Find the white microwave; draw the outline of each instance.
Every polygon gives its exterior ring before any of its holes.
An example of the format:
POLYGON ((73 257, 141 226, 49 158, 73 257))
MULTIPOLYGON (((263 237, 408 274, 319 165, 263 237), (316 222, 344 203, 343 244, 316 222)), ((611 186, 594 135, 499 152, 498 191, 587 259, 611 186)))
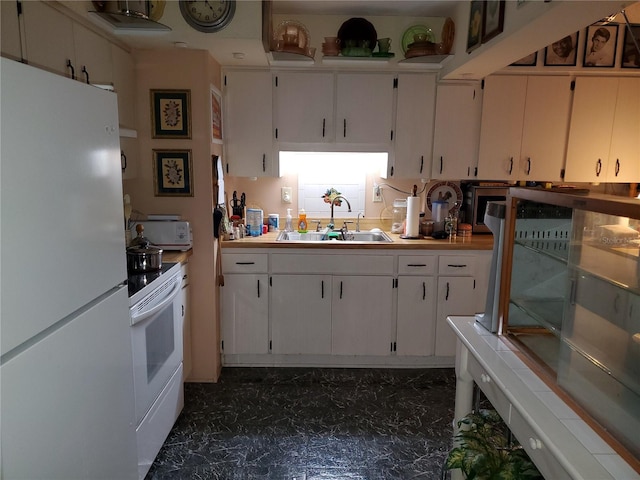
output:
POLYGON ((189 221, 183 221, 148 220, 148 221, 135 222, 131 229, 133 239, 137 236, 136 227, 139 223, 144 227, 144 231, 143 235, 154 245, 165 250, 170 250, 185 251, 191 249, 193 245, 192 231, 189 221))

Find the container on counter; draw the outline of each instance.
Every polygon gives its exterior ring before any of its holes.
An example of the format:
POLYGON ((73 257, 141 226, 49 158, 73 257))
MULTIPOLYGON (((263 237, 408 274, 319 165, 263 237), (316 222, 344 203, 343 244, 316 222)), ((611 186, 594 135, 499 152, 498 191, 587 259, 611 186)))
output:
POLYGON ((457 227, 457 236, 462 237, 471 237, 472 235, 472 228, 471 224, 465 223, 459 223, 457 227))
POLYGON ((425 236, 423 237, 430 236, 433 232, 433 228, 434 222, 431 220, 426 219, 426 215, 423 211, 420 215, 420 224, 419 231, 420 235, 425 236))
POLYGON ((299 213, 298 220, 298 229, 297 229, 299 233, 305 233, 308 231, 307 222, 307 218, 306 213, 304 209, 301 209, 299 213))
POLYGON ((251 236, 258 236, 262 235, 263 231, 263 211, 260 209, 255 209, 247 208, 246 213, 246 218, 248 234, 251 236))
POLYGON ((279 214, 268 214, 268 231, 271 232, 275 232, 279 231, 279 214))
POLYGON ((449 204, 447 201, 437 200, 432 202, 432 218, 434 222, 434 232, 444 231, 445 227, 445 221, 448 214, 449 208, 449 204))
POLYGON ((402 234, 404 233, 405 223, 407 212, 407 199, 395 199, 393 205, 393 213, 392 220, 391 233, 397 233, 402 234))

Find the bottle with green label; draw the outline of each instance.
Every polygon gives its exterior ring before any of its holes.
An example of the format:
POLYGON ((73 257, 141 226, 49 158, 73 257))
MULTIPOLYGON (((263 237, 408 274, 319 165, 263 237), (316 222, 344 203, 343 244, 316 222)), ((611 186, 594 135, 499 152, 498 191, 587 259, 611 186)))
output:
POLYGON ((298 232, 301 233, 306 233, 307 231, 307 218, 306 213, 304 209, 301 209, 299 213, 298 222, 298 232))

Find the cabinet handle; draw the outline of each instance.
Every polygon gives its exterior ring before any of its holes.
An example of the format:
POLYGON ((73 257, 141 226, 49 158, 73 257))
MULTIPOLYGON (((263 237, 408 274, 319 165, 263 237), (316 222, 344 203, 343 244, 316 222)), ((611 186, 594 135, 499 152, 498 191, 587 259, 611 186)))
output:
POLYGON ((600 177, 599 176, 601 172, 602 167, 602 163, 601 159, 598 159, 596 163, 596 176, 600 177))
POLYGON ((237 266, 238 265, 253 265, 256 263, 252 261, 247 261, 245 262, 235 262, 237 266))
POLYGON ((427 283, 423 282, 423 300, 427 299, 426 298, 426 284, 427 283))
POLYGON ((71 79, 75 80, 76 78, 75 74, 75 70, 72 64, 70 59, 67 59, 67 63, 66 64, 67 68, 71 71, 71 79))
POLYGON ((513 166, 513 157, 511 157, 510 160, 510 164, 508 172, 510 176, 512 174, 513 166))
POLYGON ((324 282, 322 279, 321 284, 321 298, 324 298, 324 282))
POLYGON ((347 118, 343 119, 343 137, 346 138, 346 119, 347 118))
POLYGON ((529 156, 527 159, 527 167, 526 174, 529 175, 530 175, 531 167, 531 159, 529 156))
POLYGON ((257 297, 260 298, 260 282, 261 281, 257 280, 257 297))
POLYGON ((449 264, 446 266, 453 268, 464 268, 468 266, 465 264, 449 264))
POLYGON ((620 171, 620 163, 619 159, 616 159, 615 172, 615 176, 617 177, 620 171))
POLYGON ((85 80, 86 84, 90 84, 88 70, 87 72, 86 66, 83 65, 81 71, 81 72, 85 74, 85 80))
POLYGON ((426 264, 407 264, 408 267, 426 267, 426 264))
POLYGON ((266 154, 263 153, 262 162, 262 166, 263 172, 266 172, 266 154))
POLYGON ((324 139, 325 135, 326 119, 324 118, 323 117, 322 128, 322 136, 324 139))
POLYGON ((445 301, 448 301, 450 289, 450 285, 448 281, 446 284, 446 292, 445 301))
POLYGON ((484 383, 490 383, 491 381, 490 375, 483 373, 481 375, 481 381, 484 383))
POLYGON ((123 173, 126 170, 127 166, 127 158, 123 150, 121 150, 121 168, 123 173))
POLYGON ((181 307, 182 313, 182 317, 184 317, 185 313, 185 308, 183 304, 181 307))
POLYGON ((340 285, 340 299, 344 298, 343 297, 343 283, 341 280, 340 285))
POLYGON ((423 172, 424 160, 424 156, 421 156, 420 168, 419 173, 422 173, 423 172))
POLYGON ((440 156, 440 174, 442 174, 443 170, 443 156, 440 156))

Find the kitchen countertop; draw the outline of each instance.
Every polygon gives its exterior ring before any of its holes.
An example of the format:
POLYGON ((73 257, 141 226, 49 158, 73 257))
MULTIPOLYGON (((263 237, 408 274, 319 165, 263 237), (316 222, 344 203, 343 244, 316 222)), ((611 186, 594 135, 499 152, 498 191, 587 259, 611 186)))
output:
POLYGON ((170 251, 164 250, 162 256, 163 262, 173 262, 182 263, 187 261, 189 257, 193 254, 193 250, 190 249, 186 251, 170 251))
POLYGON ((271 232, 257 237, 246 237, 241 239, 222 241, 221 248, 289 248, 322 249, 330 248, 345 249, 381 249, 406 250, 491 250, 493 246, 493 234, 477 234, 470 237, 457 237, 453 239, 436 240, 429 237, 415 240, 401 239, 399 234, 386 233, 393 239, 393 243, 379 242, 308 241, 276 241, 279 232, 271 232))

